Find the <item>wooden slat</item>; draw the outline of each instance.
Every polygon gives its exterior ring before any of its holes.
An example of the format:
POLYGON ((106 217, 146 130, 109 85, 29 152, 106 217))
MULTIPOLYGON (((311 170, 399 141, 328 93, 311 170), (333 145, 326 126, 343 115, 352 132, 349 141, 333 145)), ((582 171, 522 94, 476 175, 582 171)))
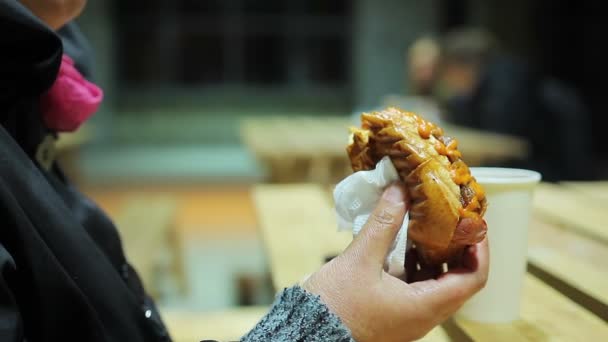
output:
POLYGON ((608 271, 608 264, 604 261, 608 259, 608 248, 601 242, 595 239, 589 238, 581 235, 577 232, 544 220, 537 215, 534 215, 530 223, 529 240, 529 249, 545 248, 549 248, 562 255, 579 261, 601 270, 608 271))
POLYGON ((534 199, 534 208, 537 213, 545 219, 563 227, 574 230, 580 233, 608 244, 608 212, 605 205, 573 190, 562 186, 543 183, 538 186, 535 192, 534 199))
POLYGON ((179 311, 160 308, 163 319, 172 338, 176 342, 192 342, 208 339, 222 341, 236 341, 253 328, 256 324, 268 311, 268 307, 259 307, 247 307, 215 312, 201 312, 179 311))
POLYGON ((480 165, 484 163, 521 159, 526 157, 529 153, 529 145, 527 141, 521 138, 498 133, 476 130, 469 128, 447 124, 442 124, 446 135, 451 136, 457 139, 459 143, 459 149, 463 155, 463 159, 471 166, 480 165))
MULTIPOLYGON (((604 261, 608 259, 608 249, 603 244, 570 231, 559 228, 535 218, 532 222, 529 237, 529 261, 532 265, 549 274, 557 280, 563 282, 584 294, 594 299, 595 303, 603 303, 603 310, 607 311, 608 299, 608 264, 604 261)), ((574 298, 577 294, 567 294, 574 298)), ((604 316, 608 316, 606 311, 604 316)))
MULTIPOLYGON (((347 143, 348 133, 348 127, 359 124, 348 117, 268 117, 243 120, 241 126, 241 133, 244 140, 255 152, 262 154, 284 153, 284 155, 295 156, 301 154, 308 156, 312 153, 339 155, 344 154, 344 148, 347 143)), ((458 138, 463 153, 475 159, 494 160, 521 158, 527 155, 529 147, 527 142, 521 138, 489 132, 475 130, 458 126, 444 124, 445 133, 458 138)))
POLYGON ((321 187, 305 185, 282 186, 276 185, 261 185, 254 188, 253 197, 257 211, 259 227, 261 229, 273 276, 273 284, 277 290, 290 286, 301 280, 307 275, 314 272, 323 264, 326 257, 340 253, 352 239, 351 234, 336 232, 335 217, 324 191, 321 187))
MULTIPOLYGON (((175 342, 186 342, 199 341, 205 339, 211 339, 219 341, 236 341, 252 329, 263 316, 267 313, 269 308, 265 307, 247 307, 223 311, 203 313, 160 309, 167 328, 175 342)), ((419 341, 424 342, 446 342, 450 340, 446 332, 440 328, 435 328, 419 341)))
POLYGON ((158 298, 160 294, 157 279, 166 263, 171 268, 172 272, 180 272, 180 266, 176 245, 171 245, 178 242, 172 239, 172 225, 175 219, 176 204, 171 198, 165 197, 151 198, 147 196, 133 196, 125 201, 125 205, 114 221, 120 232, 127 259, 137 271, 145 286, 153 297, 158 298))
POLYGON ((287 158, 310 157, 311 153, 315 155, 328 155, 332 156, 345 154, 345 149, 348 139, 348 127, 353 124, 347 119, 342 117, 324 117, 320 118, 308 117, 267 117, 244 120, 241 125, 241 134, 246 144, 257 154, 265 156, 279 155, 287 158))
POLYGON ((595 200, 602 201, 603 205, 608 205, 608 181, 595 181, 593 182, 565 182, 560 184, 565 186, 576 190, 586 195, 595 200))
POLYGON ((346 155, 345 147, 348 140, 348 127, 350 123, 345 118, 325 117, 321 118, 305 117, 269 117, 244 120, 241 124, 241 135, 244 142, 262 164, 266 165, 269 175, 269 181, 273 183, 287 183, 311 181, 322 184, 327 184, 343 178, 347 173, 344 172, 350 164, 346 155))
MULTIPOLYGON (((334 219, 327 193, 317 186, 302 185, 298 186, 260 186, 253 190, 262 231, 272 267, 274 281, 278 288, 290 285, 302 279, 304 275, 312 272, 320 266, 319 259, 328 254, 327 243, 333 240, 334 246, 345 246, 348 240, 334 238, 334 219)), ((473 340, 482 341, 607 340, 608 336, 608 327, 600 318, 532 275, 526 276, 521 320, 510 324, 485 324, 456 320, 457 325, 473 340)), ((548 235, 547 226, 540 225, 531 232, 532 261, 592 295, 599 301, 605 301, 606 297, 603 282, 606 267, 603 262, 606 251, 601 243, 584 238, 571 231, 563 230, 567 237, 577 237, 571 241, 588 242, 564 247, 565 240, 547 236, 547 243, 558 241, 551 246, 549 258, 543 244, 537 244, 543 233, 548 235), (581 253, 592 253, 596 252, 597 261, 581 266, 579 258, 581 253), (573 248, 578 252, 569 254, 574 260, 564 260, 564 256, 555 256, 556 251, 573 248), (578 250, 582 247, 588 247, 596 243, 594 248, 578 250)), ((448 340, 445 330, 440 327, 430 335, 430 339, 448 340)), ((552 226, 554 236, 559 228, 552 226)), ((588 258, 593 258, 593 254, 589 254, 588 258)))
POLYGON ((584 263, 565 255, 554 249, 550 248, 539 247, 537 248, 531 248, 529 252, 529 261, 550 274, 588 294, 605 303, 608 303, 608 279, 606 271, 589 264, 584 263))
POLYGON ((600 319, 536 278, 528 275, 525 280, 521 316, 521 320, 510 324, 492 324, 472 322, 461 319, 456 320, 460 327, 475 341, 598 341, 608 341, 608 326, 600 319))
MULTIPOLYGON (((348 127, 357 126, 358 122, 349 117, 286 117, 274 116, 243 120, 241 124, 241 136, 244 142, 252 152, 269 170, 271 182, 285 183, 290 182, 314 182, 328 184, 346 176, 350 171, 344 172, 349 164, 345 150, 349 136, 348 127), (331 175, 332 164, 343 164, 334 170, 341 174, 331 175), (305 172, 301 172, 303 167, 305 172)), ((529 144, 520 138, 444 124, 446 133, 457 138, 465 160, 472 166, 490 162, 523 158, 528 154, 529 144)))

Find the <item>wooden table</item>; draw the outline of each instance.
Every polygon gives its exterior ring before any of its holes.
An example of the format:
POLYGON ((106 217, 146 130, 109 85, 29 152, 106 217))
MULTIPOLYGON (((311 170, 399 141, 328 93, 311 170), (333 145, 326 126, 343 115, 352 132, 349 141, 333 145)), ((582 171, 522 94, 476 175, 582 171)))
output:
POLYGON ((181 256, 181 249, 174 225, 176 219, 177 203, 171 196, 163 196, 135 195, 128 198, 115 218, 114 222, 120 233, 127 259, 136 270, 149 295, 156 300, 164 299, 165 290, 161 284, 171 281, 177 285, 180 292, 185 292, 185 276, 182 269, 183 263, 181 256))
POLYGON ((174 342, 195 342, 207 339, 211 339, 219 341, 236 341, 255 326, 260 319, 268 312, 268 307, 262 307, 255 306, 212 312, 193 312, 160 308, 165 323, 169 331, 174 342))
MULTIPOLYGON (((427 341, 608 341, 608 240, 608 205, 570 184, 558 185, 541 184, 536 192, 533 217, 530 229, 529 250, 529 271, 525 279, 521 319, 511 324, 484 324, 452 319, 434 330, 423 339, 427 341)), ((273 283, 277 290, 293 285, 320 267, 327 258, 341 252, 351 239, 349 235, 336 232, 336 224, 330 197, 326 187, 308 184, 304 185, 260 185, 255 187, 252 192, 258 215, 259 223, 273 275, 273 283)), ((589 188, 594 188, 596 184, 584 184, 589 188)))
MULTIPOLYGON (((241 135, 244 142, 269 173, 269 181, 275 183, 311 182, 330 184, 343 178, 351 172, 345 149, 349 139, 349 127, 358 124, 347 117, 260 117, 243 121, 241 127, 241 135)), ((528 144, 519 138, 498 134, 479 131, 461 127, 441 124, 446 134, 457 138, 465 159, 470 166, 477 166, 486 163, 522 158, 528 156, 528 144)))

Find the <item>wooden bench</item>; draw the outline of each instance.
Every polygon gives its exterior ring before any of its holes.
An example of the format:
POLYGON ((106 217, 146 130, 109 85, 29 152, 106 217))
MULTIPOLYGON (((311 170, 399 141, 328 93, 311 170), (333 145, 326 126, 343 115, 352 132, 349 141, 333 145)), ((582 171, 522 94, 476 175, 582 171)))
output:
POLYGON ((176 203, 171 197, 152 197, 144 195, 132 195, 127 199, 114 220, 120 232, 127 259, 137 271, 146 289, 153 298, 158 299, 163 295, 163 281, 174 281, 179 289, 183 289, 183 277, 181 266, 180 250, 173 226, 176 212, 176 203))
MULTIPOLYGON (((484 324, 455 319, 436 329, 425 339, 436 341, 457 340, 500 341, 588 340, 595 341, 608 340, 608 328, 605 315, 608 267, 605 263, 608 248, 602 242, 594 241, 585 230, 554 224, 554 220, 544 221, 547 206, 541 206, 540 213, 534 215, 530 237, 530 262, 532 271, 525 278, 521 320, 510 324, 484 324), (563 254, 563 243, 572 242, 587 249, 589 256, 580 251, 563 254), (573 288, 587 297, 583 298, 567 292, 573 288), (544 234, 549 234, 547 239, 543 239, 544 234), (598 256, 604 258, 593 261, 598 256)), ((340 252, 350 242, 350 237, 336 232, 334 214, 325 188, 313 185, 260 185, 253 188, 253 196, 258 214, 260 227, 269 259, 275 287, 279 290, 298 282, 321 266, 326 256, 340 252)))
POLYGON ((266 187, 262 186, 256 187, 252 193, 258 216, 258 226, 261 231, 270 266, 274 286, 276 290, 280 290, 291 285, 300 278, 317 270, 325 259, 341 252, 346 245, 352 240, 352 236, 345 232, 336 232, 335 215, 330 205, 324 188, 313 186, 286 185, 277 187, 270 186, 266 187), (331 237, 316 239, 325 236, 331 237))
POLYGON ((222 341, 236 341, 255 326, 258 321, 267 313, 268 308, 256 306, 254 307, 247 307, 221 311, 207 312, 195 312, 191 311, 175 310, 160 308, 163 319, 174 342, 195 342, 207 339, 222 341))

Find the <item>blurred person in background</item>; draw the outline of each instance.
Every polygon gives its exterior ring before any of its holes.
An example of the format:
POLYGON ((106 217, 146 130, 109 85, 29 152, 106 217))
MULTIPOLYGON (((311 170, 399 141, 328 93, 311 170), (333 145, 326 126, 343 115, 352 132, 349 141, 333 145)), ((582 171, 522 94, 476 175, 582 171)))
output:
MULTIPOLYGON (((434 37, 425 35, 417 39, 406 49, 405 58, 405 67, 406 75, 404 79, 406 88, 405 94, 387 94, 381 100, 381 107, 394 106, 414 112, 421 116, 427 120, 437 123, 441 123, 440 109, 433 96, 434 87, 435 88, 440 56, 440 46, 438 41, 434 37)), ((358 125, 360 118, 360 111, 353 114, 354 120, 358 125)))
MULTIPOLYGON (((77 190, 65 176, 55 161, 54 144, 58 133, 74 131, 95 112, 103 96, 101 89, 82 76, 87 73, 87 59, 68 55, 81 50, 82 36, 77 39, 65 25, 79 15, 86 2, 82 0, 0 0, 0 187, 0 340, 9 342, 38 341, 170 341, 170 337, 151 298, 147 295, 136 272, 126 260, 117 229, 101 209, 77 190), (72 47, 55 32, 62 29, 72 47)), ((266 316, 241 340, 246 341, 399 341, 419 338, 450 316, 471 296, 484 286, 488 272, 488 249, 486 240, 468 249, 462 266, 434 279, 421 269, 416 277, 421 281, 408 284, 383 272, 383 262, 400 228, 406 212, 406 194, 402 185, 389 186, 363 230, 346 250, 300 284, 282 291, 266 316)))
POLYGON ((440 47, 439 43, 435 38, 428 36, 423 36, 415 41, 408 49, 406 54, 407 82, 409 89, 409 94, 416 96, 428 97, 432 96, 436 81, 440 55, 440 47))
POLYGON ((507 165, 534 169, 541 172, 545 180, 554 181, 566 179, 587 179, 592 177, 592 162, 588 122, 590 115, 576 92, 567 85, 554 79, 543 77, 524 61, 505 51, 496 38, 490 32, 476 28, 464 28, 449 32, 442 38, 440 63, 435 90, 435 94, 444 107, 447 120, 457 124, 474 128, 523 137, 531 144, 531 155, 524 163, 507 165))

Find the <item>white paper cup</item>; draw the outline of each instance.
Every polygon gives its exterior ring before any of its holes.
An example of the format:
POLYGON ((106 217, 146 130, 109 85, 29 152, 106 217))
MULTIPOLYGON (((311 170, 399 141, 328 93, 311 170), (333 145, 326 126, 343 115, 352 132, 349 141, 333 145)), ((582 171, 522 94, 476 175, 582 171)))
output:
POLYGON ((471 168, 471 173, 485 189, 488 201, 488 207, 485 217, 488 227, 488 235, 490 247, 490 262, 489 277, 485 288, 471 298, 458 312, 457 316, 473 321, 499 323, 511 322, 519 318, 523 284, 526 268, 528 233, 532 202, 533 190, 541 178, 541 174, 529 170, 502 168, 471 168))

